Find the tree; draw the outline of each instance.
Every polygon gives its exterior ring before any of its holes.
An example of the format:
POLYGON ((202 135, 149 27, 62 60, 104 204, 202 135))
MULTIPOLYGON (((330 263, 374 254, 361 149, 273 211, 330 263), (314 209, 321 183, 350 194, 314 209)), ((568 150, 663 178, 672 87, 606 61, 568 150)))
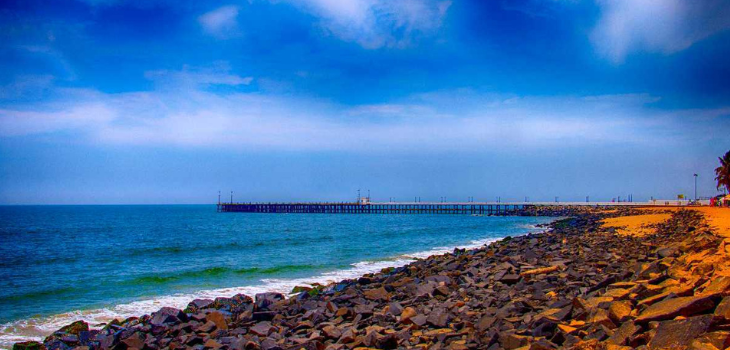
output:
POLYGON ((719 158, 721 166, 716 168, 715 171, 718 191, 721 187, 725 187, 730 193, 730 151, 728 151, 723 157, 719 158))

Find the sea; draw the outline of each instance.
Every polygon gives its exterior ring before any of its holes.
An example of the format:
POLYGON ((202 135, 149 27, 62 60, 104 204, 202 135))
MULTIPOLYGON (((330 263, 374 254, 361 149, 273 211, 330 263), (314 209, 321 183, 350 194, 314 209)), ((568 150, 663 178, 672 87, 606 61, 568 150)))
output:
POLYGON ((417 259, 451 251, 455 248, 476 248, 507 236, 521 235, 543 230, 538 226, 554 220, 547 217, 499 217, 463 215, 289 214, 218 213, 214 205, 76 205, 72 206, 0 206, 0 348, 9 349, 15 342, 42 339, 55 330, 76 320, 84 320, 95 327, 111 320, 151 313, 164 306, 183 308, 194 298, 210 298, 275 291, 289 294, 294 286, 337 281, 407 264, 417 259))

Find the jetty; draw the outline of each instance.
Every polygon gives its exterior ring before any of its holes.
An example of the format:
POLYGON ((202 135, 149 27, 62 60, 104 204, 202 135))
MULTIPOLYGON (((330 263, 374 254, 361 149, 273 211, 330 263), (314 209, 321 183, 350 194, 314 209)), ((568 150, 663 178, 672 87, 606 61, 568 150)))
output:
POLYGON ((537 207, 578 206, 606 207, 621 206, 651 206, 651 203, 623 202, 373 202, 360 200, 355 202, 312 202, 270 203, 260 202, 242 203, 236 202, 218 203, 217 212, 258 213, 299 213, 308 214, 312 213, 333 214, 457 214, 503 216, 522 215, 534 215, 537 207))

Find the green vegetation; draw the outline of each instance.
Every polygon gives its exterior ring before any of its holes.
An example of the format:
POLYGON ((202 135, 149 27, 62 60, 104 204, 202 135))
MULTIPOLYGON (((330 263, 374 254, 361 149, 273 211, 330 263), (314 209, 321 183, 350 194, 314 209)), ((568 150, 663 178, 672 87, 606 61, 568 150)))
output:
POLYGON ((723 186, 730 193, 730 150, 724 156, 719 159, 721 165, 715 169, 716 178, 715 179, 717 182, 717 187, 718 191, 723 186))

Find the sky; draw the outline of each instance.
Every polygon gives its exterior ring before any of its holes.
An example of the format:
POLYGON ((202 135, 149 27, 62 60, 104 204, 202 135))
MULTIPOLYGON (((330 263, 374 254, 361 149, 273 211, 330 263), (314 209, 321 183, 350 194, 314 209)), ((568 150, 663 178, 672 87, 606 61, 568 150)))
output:
POLYGON ((730 149, 730 4, 724 0, 265 0, 189 1, 183 0, 7 0, 0 3, 0 204, 157 204, 216 203, 218 192, 237 201, 347 201, 370 189, 373 200, 474 200, 586 200, 607 201, 632 194, 635 201, 693 195, 696 172, 699 197, 717 194, 713 172, 719 157, 730 149))

